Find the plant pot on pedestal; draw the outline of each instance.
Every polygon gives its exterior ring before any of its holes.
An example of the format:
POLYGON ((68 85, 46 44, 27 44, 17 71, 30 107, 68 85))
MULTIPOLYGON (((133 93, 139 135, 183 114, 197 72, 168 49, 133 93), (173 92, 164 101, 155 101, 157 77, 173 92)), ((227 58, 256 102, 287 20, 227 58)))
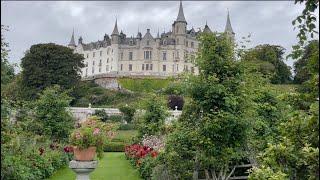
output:
POLYGON ((84 149, 78 148, 79 147, 74 147, 74 159, 78 161, 92 161, 94 158, 96 154, 96 147, 92 147, 94 146, 84 149))

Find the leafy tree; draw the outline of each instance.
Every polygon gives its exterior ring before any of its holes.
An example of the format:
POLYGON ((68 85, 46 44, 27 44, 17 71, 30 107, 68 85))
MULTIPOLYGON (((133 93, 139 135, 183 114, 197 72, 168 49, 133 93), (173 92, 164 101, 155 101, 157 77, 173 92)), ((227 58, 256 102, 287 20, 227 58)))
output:
POLYGON ((92 115, 99 117, 100 120, 104 122, 106 122, 107 121, 109 117, 107 113, 106 114, 105 110, 101 109, 102 110, 95 110, 95 113, 92 115))
POLYGON ((55 140, 66 140, 68 137, 70 132, 74 126, 74 120, 69 112, 66 111, 66 107, 68 107, 70 103, 71 99, 67 94, 67 92, 61 92, 60 86, 56 85, 55 86, 46 88, 40 95, 38 100, 35 103, 35 113, 37 121, 42 124, 44 133, 50 137, 55 140))
POLYGON ((310 41, 308 45, 305 46, 303 54, 301 58, 297 60, 294 64, 295 71, 294 82, 300 84, 307 81, 311 79, 311 69, 319 69, 319 41, 317 40, 312 40, 314 41, 310 41))
POLYGON ((264 45, 259 45, 252 49, 246 52, 242 60, 247 61, 251 61, 256 64, 256 66, 257 70, 265 75, 270 77, 272 83, 277 84, 289 83, 291 80, 291 74, 290 69, 283 61, 284 48, 280 46, 266 44, 264 45))
POLYGON ((26 99, 31 99, 36 97, 38 93, 46 88, 56 84, 60 86, 63 90, 74 88, 76 87, 81 77, 80 72, 81 68, 84 66, 83 61, 84 57, 79 54, 74 54, 72 50, 66 47, 50 43, 48 44, 37 44, 32 46, 22 59, 21 65, 22 67, 22 86, 26 92, 26 99))
POLYGON ((1 26, 1 87, 4 85, 8 84, 14 77, 14 66, 8 62, 8 54, 9 50, 8 48, 9 46, 7 42, 5 42, 4 34, 5 33, 3 32, 8 30, 6 26, 2 25, 1 26))
POLYGON ((138 126, 139 137, 143 137, 145 135, 158 135, 164 132, 165 128, 165 120, 168 115, 165 103, 159 98, 154 95, 151 98, 147 99, 144 105, 145 112, 144 114, 138 123, 137 122, 138 126))
POLYGON ((180 179, 189 179, 197 177, 198 170, 205 170, 206 174, 206 178, 212 177, 214 179, 228 179, 234 171, 234 166, 245 158, 245 147, 247 136, 247 130, 248 124, 243 116, 246 105, 244 101, 243 93, 241 93, 242 71, 239 63, 234 60, 234 53, 232 44, 225 35, 215 34, 203 34, 200 38, 199 52, 197 58, 200 74, 189 78, 189 84, 187 92, 191 98, 191 102, 186 105, 177 125, 179 127, 171 134, 169 134, 164 157, 167 167, 173 167, 177 165, 173 160, 177 159, 177 163, 182 163, 175 168, 169 169, 173 177, 180 179))
POLYGON ((127 106, 122 106, 118 109, 123 113, 124 117, 124 119, 127 123, 131 123, 133 119, 134 115, 136 111, 136 109, 132 107, 125 105, 127 106))

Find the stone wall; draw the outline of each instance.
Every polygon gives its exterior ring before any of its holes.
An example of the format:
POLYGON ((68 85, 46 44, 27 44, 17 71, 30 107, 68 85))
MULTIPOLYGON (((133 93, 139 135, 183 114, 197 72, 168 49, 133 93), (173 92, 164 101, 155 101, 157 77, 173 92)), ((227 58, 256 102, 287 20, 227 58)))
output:
MULTIPOLYGON (((81 122, 85 120, 95 112, 95 110, 104 110, 109 116, 112 115, 120 115, 122 114, 119 109, 115 108, 92 108, 74 107, 71 107, 67 108, 70 113, 71 111, 71 113, 76 120, 76 121, 81 122)), ((170 123, 173 120, 177 119, 181 115, 182 111, 176 110, 171 110, 169 111, 170 115, 166 120, 166 123, 170 123)))

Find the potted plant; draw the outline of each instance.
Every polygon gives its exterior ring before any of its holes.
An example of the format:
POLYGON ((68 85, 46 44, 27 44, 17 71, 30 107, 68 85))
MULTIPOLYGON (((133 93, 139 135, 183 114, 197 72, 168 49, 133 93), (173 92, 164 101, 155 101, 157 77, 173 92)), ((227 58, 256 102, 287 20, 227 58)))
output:
POLYGON ((90 161, 94 159, 96 154, 100 160, 103 156, 103 151, 104 147, 108 140, 112 138, 114 134, 115 126, 114 124, 106 123, 101 122, 97 117, 93 116, 92 116, 82 123, 81 123, 79 128, 75 129, 72 133, 70 137, 70 143, 73 147, 74 157, 75 160, 82 161, 90 161))

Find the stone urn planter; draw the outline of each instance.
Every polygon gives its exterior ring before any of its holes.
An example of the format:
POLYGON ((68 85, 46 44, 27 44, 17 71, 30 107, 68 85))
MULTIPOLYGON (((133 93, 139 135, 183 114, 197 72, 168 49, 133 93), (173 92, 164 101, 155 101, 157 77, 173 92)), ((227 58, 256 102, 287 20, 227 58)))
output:
POLYGON ((96 154, 96 147, 92 147, 94 146, 87 148, 88 149, 83 149, 76 147, 72 148, 74 149, 74 159, 77 161, 92 161, 94 158, 96 154))
POLYGON ((71 160, 69 164, 69 168, 71 168, 76 174, 76 180, 90 180, 89 174, 93 171, 94 171, 97 166, 98 162, 99 161, 81 161, 71 160))

